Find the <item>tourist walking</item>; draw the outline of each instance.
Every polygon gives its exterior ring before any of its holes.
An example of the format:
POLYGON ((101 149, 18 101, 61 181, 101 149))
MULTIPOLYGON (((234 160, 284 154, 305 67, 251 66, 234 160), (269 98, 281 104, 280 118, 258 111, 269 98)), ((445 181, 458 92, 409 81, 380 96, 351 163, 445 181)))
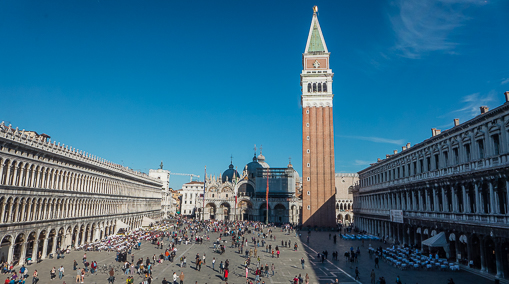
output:
POLYGON ((185 276, 183 271, 182 271, 179 277, 180 281, 180 284, 183 284, 184 282, 184 280, 185 276))
POLYGON ((357 266, 355 269, 355 280, 360 280, 359 271, 357 266))
POLYGON ((54 266, 50 271, 50 278, 52 281, 55 277, 56 279, 56 269, 54 266))
POLYGON ((109 283, 114 283, 115 278, 114 275, 114 270, 112 267, 109 272, 108 284, 109 283))
POLYGON ((63 276, 64 271, 64 267, 62 266, 58 269, 59 275, 59 279, 61 280, 63 276))
POLYGON ((305 269, 305 266, 304 268, 305 264, 305 261, 303 257, 302 256, 301 261, 302 269, 305 269))
POLYGON ((33 274, 32 284, 36 284, 39 280, 38 275, 38 273, 36 269, 33 274))
POLYGON ((370 275, 371 280, 371 284, 375 284, 376 278, 376 276, 373 268, 370 275))

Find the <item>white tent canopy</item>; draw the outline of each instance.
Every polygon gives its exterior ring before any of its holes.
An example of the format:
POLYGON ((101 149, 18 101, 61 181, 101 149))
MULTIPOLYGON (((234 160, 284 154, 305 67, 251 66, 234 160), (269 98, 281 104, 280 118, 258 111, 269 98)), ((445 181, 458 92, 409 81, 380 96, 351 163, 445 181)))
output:
POLYGON ((142 226, 147 227, 145 226, 149 226, 151 224, 155 224, 156 222, 155 220, 147 217, 143 217, 142 222, 142 226))
POLYGON ((116 221, 116 225, 115 230, 116 228, 115 234, 117 234, 120 229, 128 229, 129 227, 130 226, 120 220, 117 219, 116 221))
POLYGON ((422 240, 422 245, 428 246, 431 247, 446 247, 448 244, 444 232, 439 232, 441 233, 437 234, 434 236, 423 241, 422 240))

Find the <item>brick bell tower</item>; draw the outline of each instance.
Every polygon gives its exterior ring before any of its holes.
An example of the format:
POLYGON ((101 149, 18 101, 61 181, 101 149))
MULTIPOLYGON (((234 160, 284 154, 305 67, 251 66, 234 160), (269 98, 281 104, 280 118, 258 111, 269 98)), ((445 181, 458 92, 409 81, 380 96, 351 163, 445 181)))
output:
POLYGON ((302 91, 301 102, 303 109, 303 128, 302 171, 303 195, 302 226, 336 227, 335 204, 335 178, 334 145, 333 113, 332 104, 333 99, 332 86, 333 73, 329 65, 329 53, 318 21, 317 14, 318 8, 315 6, 305 50, 303 54, 303 69, 301 75, 301 83, 302 91))

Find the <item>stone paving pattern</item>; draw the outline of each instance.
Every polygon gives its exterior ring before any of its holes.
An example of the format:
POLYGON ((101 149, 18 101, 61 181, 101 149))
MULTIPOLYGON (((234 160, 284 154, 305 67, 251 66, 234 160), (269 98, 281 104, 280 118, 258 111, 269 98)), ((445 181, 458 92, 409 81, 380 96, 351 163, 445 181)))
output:
MULTIPOLYGON (((276 270, 274 277, 260 277, 266 283, 291 283, 291 279, 300 273, 304 278, 305 272, 310 274, 310 283, 332 283, 337 278, 341 284, 356 283, 370 283, 370 273, 374 266, 374 259, 369 257, 367 250, 369 242, 365 241, 364 248, 361 241, 352 241, 339 239, 336 245, 329 238, 329 232, 311 232, 309 243, 306 243, 307 232, 302 232, 300 238, 293 234, 284 234, 280 228, 273 228, 276 241, 268 241, 272 246, 281 245, 281 240, 291 240, 292 244, 291 248, 281 248, 280 258, 272 258, 270 254, 258 247, 258 254, 261 258, 261 263, 275 264, 276 270), (351 246, 356 247, 361 246, 361 255, 357 264, 360 272, 360 282, 353 279, 355 267, 350 268, 350 264, 345 261, 344 252, 349 250, 351 246), (328 259, 323 263, 316 258, 317 252, 328 250, 329 254, 328 259), (332 259, 332 251, 339 251, 338 261, 332 259), (300 263, 301 256, 305 258, 305 269, 303 270, 300 263), (294 252, 293 247, 294 242, 298 242, 298 250, 294 252)), ((201 244, 178 245, 177 259, 184 254, 187 258, 187 268, 180 268, 177 262, 173 263, 166 261, 161 264, 156 264, 153 269, 153 283, 161 283, 164 276, 168 280, 172 280, 173 271, 179 274, 184 270, 185 278, 184 283, 224 283, 218 270, 220 261, 230 260, 230 274, 228 283, 246 283, 245 272, 243 265, 245 258, 237 253, 237 249, 229 248, 231 237, 222 238, 227 241, 226 252, 222 255, 213 252, 213 241, 218 237, 220 233, 210 233, 210 241, 205 241, 201 244), (197 252, 201 256, 206 252, 206 265, 202 266, 201 272, 195 269, 194 259, 197 252), (212 270, 211 263, 213 257, 216 258, 216 271, 212 270)), ((375 269, 376 277, 384 276, 388 284, 394 283, 397 275, 401 277, 403 283, 435 284, 442 283, 447 283, 447 279, 453 278, 456 284, 469 283, 483 284, 492 282, 484 278, 464 271, 456 272, 444 271, 408 270, 402 271, 380 260, 380 269, 375 269)), ((32 273, 36 268, 39 273, 39 284, 54 283, 75 283, 76 271, 71 270, 74 259, 82 266, 83 251, 73 251, 62 259, 47 259, 37 264, 33 264, 28 266, 30 276, 25 283, 32 283, 32 273), (50 280, 50 271, 53 266, 57 268, 64 264, 65 274, 62 280, 50 280)), ((87 272, 84 283, 107 283, 108 274, 102 270, 107 270, 111 266, 115 267, 116 283, 125 283, 127 276, 122 274, 121 263, 115 262, 115 252, 87 252, 87 261, 97 260, 99 273, 92 274, 87 272)), ((150 257, 158 255, 162 252, 149 242, 143 242, 140 250, 134 250, 135 259, 150 257)), ((255 280, 254 271, 256 265, 252 261, 249 279, 255 280)), ((143 278, 135 274, 135 284, 142 282, 143 278)), ((376 247, 383 244, 374 240, 371 246, 376 247)), ((6 275, 1 275, 0 283, 5 280, 6 275)), ((247 234, 248 241, 253 234, 247 234)), ((248 242, 250 248, 254 248, 252 244, 248 242)))

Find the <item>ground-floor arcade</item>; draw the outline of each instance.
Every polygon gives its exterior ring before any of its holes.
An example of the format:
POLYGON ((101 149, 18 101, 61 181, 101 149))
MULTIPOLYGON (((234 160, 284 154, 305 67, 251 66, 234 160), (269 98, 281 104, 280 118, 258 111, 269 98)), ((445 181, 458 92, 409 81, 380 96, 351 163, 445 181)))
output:
POLYGON ((503 279, 509 279, 509 229, 496 226, 488 226, 481 224, 466 224, 447 222, 441 222, 433 220, 405 219, 404 223, 394 223, 379 217, 361 216, 356 216, 355 221, 356 227, 367 232, 387 239, 394 242, 419 248, 424 252, 433 254, 437 253, 439 257, 448 259, 478 270, 484 273, 488 273, 503 279), (447 246, 438 248, 432 248, 421 245, 423 241, 437 235, 443 231, 447 242, 447 246))
POLYGON ((140 214, 124 214, 120 216, 113 216, 94 218, 82 218, 62 221, 46 222, 30 225, 25 224, 21 226, 9 226, 6 231, 0 235, 0 261, 20 265, 25 264, 29 259, 33 262, 47 258, 51 255, 55 256, 57 249, 63 250, 77 247, 116 234, 118 230, 117 221, 120 221, 128 225, 131 230, 142 226, 143 217, 156 218, 161 214, 158 210, 152 213, 140 214))

